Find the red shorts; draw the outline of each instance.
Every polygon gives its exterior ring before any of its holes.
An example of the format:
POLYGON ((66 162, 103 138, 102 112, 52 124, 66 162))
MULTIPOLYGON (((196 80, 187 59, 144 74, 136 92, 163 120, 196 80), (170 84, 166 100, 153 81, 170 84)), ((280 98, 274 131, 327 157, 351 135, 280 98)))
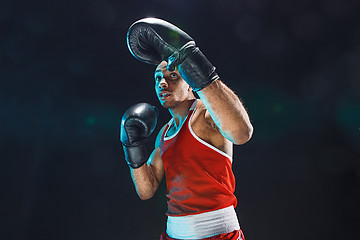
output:
MULTIPOLYGON (((238 240, 240 239, 245 240, 243 233, 241 230, 236 230, 230 233, 226 233, 217 235, 212 237, 206 238, 203 240, 238 240), (241 239, 240 237, 241 235, 241 239)), ((160 237, 160 240, 177 240, 167 236, 166 231, 165 232, 164 231, 160 237)))

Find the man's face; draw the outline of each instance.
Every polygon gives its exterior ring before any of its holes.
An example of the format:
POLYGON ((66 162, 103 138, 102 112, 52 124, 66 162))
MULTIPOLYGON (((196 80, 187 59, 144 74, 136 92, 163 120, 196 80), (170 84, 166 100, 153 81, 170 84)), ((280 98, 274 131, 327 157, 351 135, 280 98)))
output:
POLYGON ((183 80, 177 70, 169 72, 166 67, 168 62, 164 61, 157 66, 154 74, 155 80, 155 91, 160 102, 165 108, 174 108, 180 103, 189 98, 190 94, 192 94, 192 91, 188 84, 183 80))

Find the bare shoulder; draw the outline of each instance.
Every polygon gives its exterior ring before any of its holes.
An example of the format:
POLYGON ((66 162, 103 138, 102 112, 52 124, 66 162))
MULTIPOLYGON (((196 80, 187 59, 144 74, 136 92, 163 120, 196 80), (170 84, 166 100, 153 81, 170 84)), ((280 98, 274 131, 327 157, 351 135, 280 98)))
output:
POLYGON ((192 127, 201 128, 206 131, 210 131, 213 135, 214 132, 216 132, 220 134, 219 128, 218 128, 204 105, 201 100, 199 100, 196 106, 196 110, 191 120, 192 127))
POLYGON ((155 143, 155 148, 158 148, 159 147, 161 142, 161 138, 166 128, 167 124, 167 122, 159 131, 156 138, 155 143))
POLYGON ((199 101, 196 107, 196 110, 194 114, 191 119, 191 127, 196 136, 213 146, 222 151, 232 156, 232 143, 223 136, 208 112, 203 103, 199 101))
POLYGON ((162 179, 164 168, 163 163, 161 157, 160 150, 161 138, 167 125, 166 123, 159 131, 156 138, 155 143, 155 147, 149 158, 148 162, 148 166, 152 168, 153 172, 158 180, 160 181, 162 179))

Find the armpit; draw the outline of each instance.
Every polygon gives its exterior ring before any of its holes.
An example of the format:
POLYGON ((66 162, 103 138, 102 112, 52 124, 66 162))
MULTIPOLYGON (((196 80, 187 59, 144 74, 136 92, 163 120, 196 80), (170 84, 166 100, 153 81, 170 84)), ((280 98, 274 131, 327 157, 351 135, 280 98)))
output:
POLYGON ((213 120, 208 111, 206 111, 205 116, 205 121, 207 125, 208 126, 215 130, 219 132, 219 128, 218 127, 213 120))

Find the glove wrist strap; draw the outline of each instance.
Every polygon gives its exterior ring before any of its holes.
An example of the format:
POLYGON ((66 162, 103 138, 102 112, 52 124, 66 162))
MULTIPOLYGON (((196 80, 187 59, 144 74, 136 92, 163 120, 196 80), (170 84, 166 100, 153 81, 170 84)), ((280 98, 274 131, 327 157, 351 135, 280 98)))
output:
POLYGON ((127 146, 123 144, 123 147, 125 158, 128 164, 131 168, 138 168, 142 166, 147 160, 147 154, 146 147, 145 145, 131 146, 127 146))
POLYGON ((215 72, 215 68, 200 50, 196 47, 192 47, 192 51, 185 54, 185 57, 183 57, 182 61, 179 65, 178 69, 181 76, 189 85, 195 92, 200 90, 204 88, 219 78, 218 74, 215 72))

